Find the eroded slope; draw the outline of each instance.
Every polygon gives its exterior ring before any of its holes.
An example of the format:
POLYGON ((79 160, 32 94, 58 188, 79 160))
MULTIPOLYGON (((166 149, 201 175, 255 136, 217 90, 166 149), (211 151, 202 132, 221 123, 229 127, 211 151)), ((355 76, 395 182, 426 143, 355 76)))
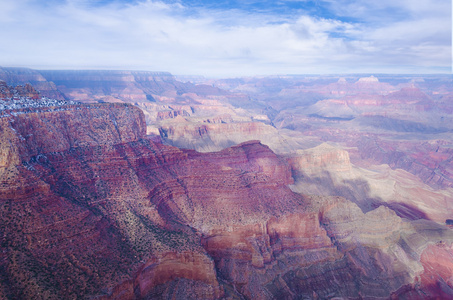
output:
POLYGON ((1 161, 0 166, 1 237, 0 268, 1 283, 0 296, 8 298, 50 299, 86 298, 117 299, 176 298, 213 299, 229 297, 238 298, 288 298, 313 297, 328 298, 389 297, 392 293, 437 296, 440 290, 431 287, 441 281, 443 294, 452 296, 451 281, 447 272, 432 274, 431 267, 439 263, 432 256, 434 250, 448 255, 453 236, 450 229, 427 220, 409 221, 400 218, 390 209, 383 206, 365 213, 355 204, 343 198, 307 196, 292 192, 288 187, 293 181, 290 164, 256 140, 217 152, 204 154, 163 145, 147 139, 144 115, 137 107, 121 104, 97 104, 5 111, 0 118, 1 161), (440 240, 448 246, 439 247, 440 240))

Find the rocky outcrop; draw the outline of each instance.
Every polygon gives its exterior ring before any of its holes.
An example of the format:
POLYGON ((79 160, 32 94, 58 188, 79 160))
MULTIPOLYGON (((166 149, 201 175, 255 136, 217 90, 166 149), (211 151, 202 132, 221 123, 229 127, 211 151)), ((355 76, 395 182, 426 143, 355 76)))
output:
POLYGON ((451 233, 446 227, 423 224, 414 229, 410 223, 404 222, 389 209, 382 207, 364 214, 356 205, 342 198, 304 197, 291 191, 286 185, 292 183, 290 165, 256 140, 214 153, 204 154, 162 145, 146 139, 144 116, 137 108, 121 104, 64 106, 57 111, 42 109, 30 110, 1 118, 2 153, 0 199, 2 237, 0 257, 1 294, 11 298, 57 299, 82 297, 99 299, 181 297, 215 299, 225 297, 270 298, 388 296, 402 287, 413 283, 417 275, 424 271, 418 256, 424 249, 422 239, 452 241, 451 233), (419 232, 429 232, 430 237, 417 238, 419 232))
POLYGON ((337 172, 347 172, 351 170, 351 165, 348 152, 339 148, 337 148, 326 143, 324 143, 316 147, 304 150, 298 150, 295 155, 287 159, 295 172, 304 173, 307 175, 315 175, 324 171, 337 172))
POLYGON ((0 80, 0 111, 2 115, 23 113, 29 109, 53 107, 54 111, 58 107, 65 106, 71 104, 77 104, 76 102, 56 99, 51 99, 42 96, 28 83, 23 86, 19 85, 14 87, 6 85, 6 82, 0 80))
POLYGON ((428 246, 422 253, 420 261, 424 267, 424 271, 420 278, 420 284, 427 286, 430 295, 438 295, 443 298, 447 299, 453 297, 453 265, 452 261, 453 253, 452 244, 443 242, 439 242, 439 243, 428 246))
POLYGON ((0 119, 2 154, 0 171, 1 181, 1 225, 2 230, 1 260, 2 293, 8 297, 55 299, 77 297, 133 297, 142 298, 169 295, 198 295, 203 298, 219 298, 225 293, 216 276, 213 261, 200 244, 201 234, 226 223, 240 226, 282 214, 302 204, 300 196, 291 192, 284 184, 290 177, 289 168, 268 149, 258 143, 246 144, 231 150, 239 155, 228 160, 228 153, 217 154, 202 159, 199 154, 153 143, 146 139, 144 116, 136 107, 122 104, 64 106, 55 111, 51 108, 17 111, 15 115, 5 115, 0 119), (272 173, 283 164, 278 178, 272 173))
POLYGON ((359 152, 363 160, 371 160, 377 163, 384 163, 388 164, 393 168, 400 168, 418 176, 426 183, 434 187, 440 188, 453 187, 453 171, 451 162, 453 158, 453 150, 448 146, 448 142, 442 140, 426 142, 409 141, 405 142, 387 141, 379 139, 362 137, 357 143, 359 152))
POLYGON ((157 120, 160 121, 168 119, 172 119, 177 117, 178 116, 190 116, 190 113, 185 110, 171 110, 167 111, 159 111, 157 114, 157 120))
POLYGON ((285 161, 270 150, 268 146, 264 145, 259 141, 255 140, 242 143, 223 150, 219 152, 201 154, 197 152, 190 152, 190 157, 204 161, 219 164, 227 168, 237 169, 245 173, 251 173, 262 174, 262 180, 276 182, 286 185, 291 184, 293 180, 291 173, 290 167, 285 161))
POLYGON ((199 123, 191 122, 180 118, 180 122, 175 122, 163 124, 159 127, 160 134, 164 142, 177 147, 192 149, 203 152, 216 151, 250 140, 259 140, 268 145, 277 144, 279 139, 277 131, 274 127, 260 122, 251 122, 219 123, 213 122, 199 123))
MULTIPOLYGON (((17 110, 11 113, 5 112, 0 120, 2 124, 3 136, 14 136, 15 143, 9 142, 1 143, 5 149, 1 152, 10 150, 14 146, 19 148, 15 154, 23 161, 27 161, 32 157, 51 152, 63 152, 78 147, 103 146, 135 141, 143 137, 146 133, 143 116, 139 109, 132 106, 117 104, 108 105, 77 105, 61 107, 56 113, 52 107, 46 108, 17 110)), ((8 160, 4 160, 0 165, 4 165, 8 160)))
POLYGON ((25 86, 21 86, 11 87, 7 85, 5 81, 0 81, 0 99, 20 97, 25 97, 33 99, 37 99, 40 97, 38 92, 29 84, 25 84, 25 86))

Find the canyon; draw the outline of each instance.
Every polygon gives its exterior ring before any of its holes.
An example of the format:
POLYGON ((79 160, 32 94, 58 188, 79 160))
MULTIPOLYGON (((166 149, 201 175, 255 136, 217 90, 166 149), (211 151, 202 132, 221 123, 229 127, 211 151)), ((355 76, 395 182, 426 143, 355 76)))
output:
POLYGON ((452 106, 453 86, 451 76, 434 75, 418 76, 374 75, 280 76, 228 79, 182 78, 163 72, 125 71, 45 71, 17 68, 0 68, 0 144, 0 299, 335 299, 448 299, 453 297, 453 232, 449 220, 453 220, 453 111, 452 106))

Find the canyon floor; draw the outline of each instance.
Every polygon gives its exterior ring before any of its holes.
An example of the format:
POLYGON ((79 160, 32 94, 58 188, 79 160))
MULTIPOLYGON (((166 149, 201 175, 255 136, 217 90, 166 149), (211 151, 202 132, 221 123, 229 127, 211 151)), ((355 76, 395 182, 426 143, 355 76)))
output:
POLYGON ((0 299, 452 299, 453 292, 453 84, 451 75, 371 75, 279 76, 218 79, 173 75, 161 72, 119 71, 44 71, 19 68, 0 68, 0 299))

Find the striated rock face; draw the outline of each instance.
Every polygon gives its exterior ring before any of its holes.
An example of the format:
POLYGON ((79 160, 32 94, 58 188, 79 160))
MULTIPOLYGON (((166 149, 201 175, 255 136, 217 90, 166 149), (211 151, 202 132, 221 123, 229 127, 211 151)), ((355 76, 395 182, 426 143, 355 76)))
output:
POLYGON ((453 297, 453 264, 452 260, 453 254, 452 244, 441 242, 434 245, 430 245, 422 252, 421 261, 424 267, 424 271, 420 278, 421 283, 429 288, 430 293, 433 295, 440 295, 440 297, 447 299, 453 297))
POLYGON ((417 232, 438 232, 435 236, 423 238, 434 241, 453 239, 447 227, 433 227, 429 222, 414 228, 383 206, 365 215, 355 204, 340 198, 304 197, 291 191, 286 185, 292 183, 290 166, 266 147, 254 140, 219 152, 204 154, 157 144, 146 139, 144 116, 139 109, 123 104, 99 104, 21 111, 14 115, 3 115, 0 123, 2 147, 0 199, 2 237, 0 257, 1 295, 11 298, 58 299, 76 297, 110 299, 186 297, 212 299, 226 297, 267 298, 388 296, 402 287, 413 283, 416 276, 424 270, 418 258, 424 248, 417 238, 417 232))
POLYGON ((351 165, 348 152, 344 150, 331 146, 328 144, 324 143, 316 147, 304 150, 299 150, 296 155, 295 155, 287 159, 295 172, 302 172, 308 174, 315 174, 324 171, 343 172, 347 172, 351 170, 351 165))
MULTIPOLYGON (((415 229, 408 223, 403 221, 390 209, 382 207, 365 214, 355 205, 340 198, 326 198, 314 197, 309 199, 309 204, 303 211, 299 210, 281 217, 274 217, 261 224, 233 227, 227 231, 218 229, 212 232, 202 240, 204 247, 214 259, 219 276, 233 284, 236 290, 247 298, 273 299, 278 298, 349 298, 366 297, 387 298, 393 293, 401 295, 400 287, 410 286, 414 293, 424 293, 425 285, 411 286, 425 269, 419 258, 424 245, 423 239, 435 241, 439 237, 429 236, 434 232, 438 232, 442 237, 451 241, 452 233, 447 229, 431 223, 421 224, 415 229)), ((436 291, 431 293, 427 295, 437 295, 436 291)))
POLYGON ((135 142, 146 134, 142 112, 134 107, 121 105, 102 105, 98 106, 67 107, 58 111, 38 111, 24 112, 15 116, 4 116, 0 119, 2 154, 1 171, 1 214, 2 242, 1 277, 9 283, 2 286, 7 296, 13 298, 56 299, 86 296, 104 293, 123 280, 131 277, 142 261, 153 254, 142 255, 143 248, 137 248, 139 237, 146 237, 142 244, 149 243, 148 247, 159 247, 151 239, 157 235, 149 228, 144 226, 121 199, 134 199, 138 192, 138 182, 128 166, 125 151, 132 148, 124 146, 129 142, 135 142), (121 191, 124 186, 135 186, 133 192, 121 191))
POLYGON ((312 290, 308 287, 298 287, 296 283, 285 291, 280 291, 281 286, 293 283, 287 278, 280 280, 280 276, 290 277, 294 269, 302 269, 314 264, 319 264, 341 258, 323 229, 319 227, 319 222, 317 215, 299 212, 278 218, 274 217, 263 223, 245 226, 234 226, 231 230, 222 232, 218 230, 212 232, 202 240, 204 247, 214 259, 220 276, 235 286, 236 290, 246 298, 257 299, 279 298, 286 292, 290 294, 301 296, 305 293, 311 294, 312 290))
POLYGON ((2 231, 1 260, 2 295, 9 297, 58 299, 76 297, 106 297, 143 298, 168 295, 197 295, 202 298, 220 298, 225 292, 219 284, 212 260, 199 242, 202 232, 209 232, 215 225, 224 228, 224 224, 247 224, 281 215, 295 207, 302 205, 301 196, 293 193, 283 184, 290 179, 289 168, 267 148, 257 143, 245 144, 227 152, 204 157, 192 151, 187 152, 146 141, 144 117, 140 110, 128 104, 61 106, 56 112, 53 108, 18 111, 13 115, 3 115, 0 119, 2 154, 0 167, 1 185, 1 225, 2 231))
POLYGON ((285 185, 291 184, 293 180, 289 166, 286 162, 271 151, 268 146, 263 145, 258 141, 248 141, 232 147, 225 149, 219 152, 202 154, 192 151, 190 157, 209 162, 219 164, 227 168, 238 169, 245 173, 252 173, 261 174, 264 176, 262 180, 270 180, 274 182, 278 182, 285 185))
MULTIPOLYGON (((132 89, 139 82, 157 82, 151 98, 146 98, 147 115, 134 106, 123 104, 97 104, 69 105, 3 111, 0 119, 0 298, 51 299, 179 299, 220 299, 383 298, 448 298, 452 295, 451 262, 452 229, 443 224, 451 209, 448 205, 451 194, 427 193, 425 187, 414 186, 409 174, 400 170, 368 174, 370 186, 338 175, 331 187, 335 189, 344 184, 371 195, 373 191, 398 200, 404 190, 409 200, 419 194, 438 206, 445 205, 445 212, 439 215, 428 214, 418 218, 407 217, 414 211, 402 203, 374 202, 364 196, 356 203, 341 197, 306 196, 303 189, 294 188, 301 176, 310 184, 321 186, 326 183, 316 177, 327 170, 332 173, 354 175, 357 170, 349 161, 350 153, 326 143, 281 157, 270 150, 283 142, 276 128, 261 122, 252 122, 249 113, 221 104, 221 98, 199 96, 221 92, 211 86, 200 86, 199 94, 181 88, 183 99, 178 98, 177 85, 163 80, 164 74, 122 72, 101 74, 84 72, 79 84, 91 84, 88 95, 108 81, 133 82, 122 91, 136 101, 143 94, 132 89), (162 138, 168 143, 179 141, 196 146, 232 146, 217 152, 203 153, 164 145, 147 136, 146 119, 159 120, 162 138), (427 220, 433 216, 442 217, 442 224, 427 220), (380 180, 386 182, 386 186, 372 186, 380 180), (217 114, 225 107, 229 108, 228 114, 217 114), (182 102, 175 106, 169 99, 182 102), (407 208, 406 216, 400 212, 407 208)), ((448 157, 448 144, 439 141, 438 147, 428 145, 435 166, 448 157)), ((324 140, 348 131, 334 127, 308 134, 321 134, 324 140)), ((366 145, 352 149, 355 160, 368 149, 366 145)), ((318 118, 312 118, 339 125, 349 121, 318 118)), ((357 132, 350 140, 353 147, 364 136, 357 132)), ((57 76, 64 81, 65 72, 56 75, 49 72, 48 76, 57 76)), ((415 152, 410 152, 415 161, 420 161, 415 152)), ((70 71, 68 82, 75 82, 70 71)), ((380 151, 369 151, 372 157, 380 151)), ((83 89, 74 87, 78 94, 83 89)))
POLYGON ((393 168, 400 168, 406 170, 419 177, 428 184, 434 187, 453 187, 453 167, 451 163, 453 159, 453 149, 449 146, 449 142, 444 140, 431 141, 427 142, 409 141, 397 142, 363 137, 357 142, 358 146, 358 150, 362 159, 366 159, 379 163, 384 163, 388 164, 393 168))
MULTIPOLYGON (((17 110, 9 116, 7 111, 0 120, 2 124, 2 129, 10 134, 14 134, 17 139, 16 145, 19 149, 17 154, 23 162, 40 154, 68 151, 73 148, 78 147, 103 146, 131 142, 143 137, 146 133, 143 115, 139 109, 132 106, 117 104, 112 104, 107 106, 99 105, 76 105, 63 107, 56 112, 51 108, 17 110)), ((12 149, 5 143, 6 149, 12 149)))
POLYGON ((268 145, 276 144, 279 138, 277 132, 274 127, 260 122, 220 123, 219 122, 193 123, 182 119, 179 123, 174 122, 167 124, 162 124, 159 130, 162 137, 165 142, 171 145, 183 148, 187 148, 205 152, 210 151, 216 151, 250 140, 259 140, 268 145))
POLYGON ((133 282, 134 294, 129 296, 129 298, 139 298, 137 299, 160 297, 165 294, 173 298, 183 298, 188 295, 195 299, 209 299, 220 298, 223 294, 216 277, 215 269, 210 258, 203 254, 191 252, 185 252, 179 253, 173 252, 169 252, 160 257, 148 261, 145 265, 141 266, 133 282))
MULTIPOLYGON (((367 168, 358 167, 350 162, 348 152, 342 149, 326 144, 322 144, 316 147, 304 150, 300 150, 295 154, 290 156, 286 159, 291 165, 294 182, 291 187, 294 191, 309 194, 342 196, 355 203, 365 212, 372 210, 382 205, 392 209, 401 217, 411 220, 422 219, 429 219, 443 224, 453 213, 451 202, 453 195, 453 189, 436 189, 423 182, 420 178, 402 169, 384 164, 380 165, 373 165, 367 168)), ((431 163, 434 167, 438 162, 443 155, 440 149, 437 153, 433 153, 431 163)), ((420 147, 415 147, 404 151, 420 151, 420 147)), ((373 155, 373 151, 364 151, 364 155, 373 155)), ((420 162, 424 160, 415 158, 411 160, 420 162)), ((386 158, 385 153, 380 153, 381 157, 386 158)))

